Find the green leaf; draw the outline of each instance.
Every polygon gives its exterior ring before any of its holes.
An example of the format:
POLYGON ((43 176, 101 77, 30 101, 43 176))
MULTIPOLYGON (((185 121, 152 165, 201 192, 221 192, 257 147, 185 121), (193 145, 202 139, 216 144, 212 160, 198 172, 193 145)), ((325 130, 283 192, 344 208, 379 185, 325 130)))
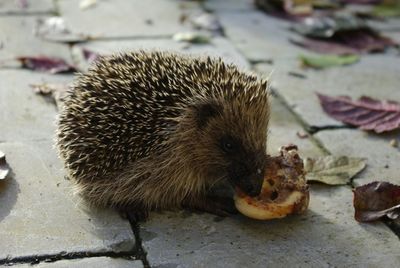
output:
POLYGON ((209 43, 211 39, 209 35, 204 34, 197 32, 182 32, 180 33, 176 33, 173 37, 173 38, 175 41, 186 42, 197 44, 204 44, 209 43))
POLYGON ((320 69, 336 66, 347 65, 352 64, 358 61, 359 61, 360 57, 357 55, 333 55, 313 56, 309 56, 301 55, 300 57, 301 63, 305 66, 320 69))
POLYGON ((344 185, 350 182, 351 178, 352 178, 366 167, 366 162, 364 158, 356 158, 344 156, 324 156, 326 157, 314 158, 306 158, 304 161, 304 168, 306 172, 306 177, 307 181, 315 181, 320 182, 331 185, 344 185))
POLYGON ((372 9, 372 14, 379 17, 396 17, 400 16, 400 4, 382 4, 374 7, 373 11, 372 9))

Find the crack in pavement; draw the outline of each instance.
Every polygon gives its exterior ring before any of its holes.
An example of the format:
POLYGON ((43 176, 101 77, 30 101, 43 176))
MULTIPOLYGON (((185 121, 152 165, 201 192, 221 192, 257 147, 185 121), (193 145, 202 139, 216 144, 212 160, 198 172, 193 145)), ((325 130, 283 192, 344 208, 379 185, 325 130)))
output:
POLYGON ((312 135, 313 135, 319 132, 329 130, 351 129, 355 129, 356 128, 355 126, 345 125, 328 125, 318 126, 312 125, 306 127, 307 132, 308 132, 312 135))
POLYGON ((61 260, 67 260, 89 258, 98 257, 102 257, 121 258, 129 260, 140 260, 140 259, 133 249, 132 251, 112 252, 69 252, 61 252, 57 254, 30 255, 29 256, 13 257, 2 259, 0 259, 0 265, 4 265, 11 266, 17 264, 22 264, 26 263, 31 264, 37 264, 41 262, 55 262, 61 260))
POLYGON ((147 258, 147 252, 144 250, 141 237, 140 236, 140 227, 139 222, 135 220, 133 216, 129 213, 127 213, 126 216, 131 226, 135 239, 135 252, 137 253, 137 257, 141 260, 144 266, 144 268, 149 268, 151 267, 147 258))

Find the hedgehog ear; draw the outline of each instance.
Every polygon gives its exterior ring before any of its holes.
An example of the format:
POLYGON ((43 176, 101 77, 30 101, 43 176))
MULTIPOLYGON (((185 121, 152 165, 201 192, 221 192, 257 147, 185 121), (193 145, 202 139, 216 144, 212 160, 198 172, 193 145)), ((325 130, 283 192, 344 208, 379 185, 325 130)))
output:
POLYGON ((198 127, 201 129, 205 127, 209 120, 214 117, 221 113, 222 109, 222 107, 217 103, 212 102, 210 103, 202 103, 196 104, 193 106, 198 127))

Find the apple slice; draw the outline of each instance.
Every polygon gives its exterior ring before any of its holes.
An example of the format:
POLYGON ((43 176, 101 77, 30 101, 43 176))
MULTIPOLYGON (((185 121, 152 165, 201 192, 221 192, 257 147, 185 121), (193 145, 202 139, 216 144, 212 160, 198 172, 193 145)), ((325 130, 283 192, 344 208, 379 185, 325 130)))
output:
POLYGON ((281 218, 291 214, 297 214, 302 213, 308 208, 309 200, 309 190, 306 182, 303 161, 299 156, 295 145, 289 145, 281 148, 279 157, 269 157, 263 184, 261 192, 259 196, 253 198, 248 196, 237 187, 234 198, 236 208, 243 214, 251 218, 262 220, 281 218))

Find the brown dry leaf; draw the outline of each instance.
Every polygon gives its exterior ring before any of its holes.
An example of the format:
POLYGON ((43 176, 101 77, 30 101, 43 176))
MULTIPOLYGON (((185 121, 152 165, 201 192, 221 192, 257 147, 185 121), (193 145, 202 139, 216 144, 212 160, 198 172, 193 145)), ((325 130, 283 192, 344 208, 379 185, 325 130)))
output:
POLYGON ((304 161, 304 167, 306 174, 307 181, 313 181, 320 182, 331 185, 344 185, 350 182, 353 177, 365 168, 366 162, 364 158, 360 158, 343 156, 323 156, 325 157, 313 158, 306 158, 304 161))
POLYGON ((43 96, 50 97, 50 98, 57 106, 60 109, 62 105, 63 101, 66 96, 69 89, 69 85, 67 84, 52 84, 44 83, 42 84, 35 84, 29 85, 33 88, 34 92, 43 96))
POLYGON ((0 180, 2 180, 6 178, 10 170, 10 169, 6 161, 5 155, 1 150, 0 153, 0 180))
POLYGON ((327 114, 336 119, 345 123, 356 126, 364 130, 372 130, 378 133, 394 130, 400 128, 400 103, 398 102, 387 100, 381 101, 369 97, 363 96, 359 99, 353 101, 349 96, 343 96, 333 97, 317 93, 322 107, 327 114))
POLYGON ((361 222, 365 222, 377 220, 382 217, 386 216, 391 219, 395 219, 399 217, 400 213, 400 186, 392 184, 388 182, 380 181, 377 181, 358 187, 353 190, 354 196, 353 204, 355 209, 355 219, 361 222))

